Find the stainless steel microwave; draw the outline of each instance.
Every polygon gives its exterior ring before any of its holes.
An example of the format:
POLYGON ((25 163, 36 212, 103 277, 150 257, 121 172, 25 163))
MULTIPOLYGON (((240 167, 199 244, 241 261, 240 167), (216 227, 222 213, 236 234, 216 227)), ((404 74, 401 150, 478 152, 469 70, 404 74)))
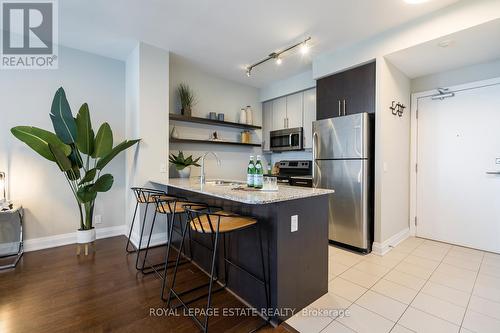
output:
POLYGON ((273 151, 286 151, 303 150, 303 127, 293 128, 280 130, 270 131, 270 149, 273 151))

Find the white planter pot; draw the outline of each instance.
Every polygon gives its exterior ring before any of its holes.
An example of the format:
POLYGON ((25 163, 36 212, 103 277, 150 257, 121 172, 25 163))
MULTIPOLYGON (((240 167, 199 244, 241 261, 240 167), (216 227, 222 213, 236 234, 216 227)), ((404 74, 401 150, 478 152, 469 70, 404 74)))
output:
POLYGON ((185 167, 184 169, 180 170, 178 170, 179 177, 182 178, 189 178, 190 176, 191 171, 191 167, 185 167))
POLYGON ((93 229, 87 230, 77 230, 77 243, 80 244, 85 244, 90 243, 96 240, 96 231, 93 227, 93 229))

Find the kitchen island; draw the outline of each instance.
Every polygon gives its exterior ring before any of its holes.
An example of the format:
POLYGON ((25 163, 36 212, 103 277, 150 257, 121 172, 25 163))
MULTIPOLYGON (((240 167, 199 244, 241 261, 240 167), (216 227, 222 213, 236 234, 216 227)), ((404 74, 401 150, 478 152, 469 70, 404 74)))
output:
MULTIPOLYGON (((279 186, 277 192, 250 191, 243 189, 241 185, 228 181, 208 181, 201 186, 199 179, 171 179, 167 182, 151 181, 158 186, 166 186, 168 193, 185 197, 193 201, 221 207, 225 210, 256 218, 262 231, 266 267, 270 290, 270 306, 275 313, 274 321, 285 320, 328 292, 328 196, 334 192, 329 190, 287 186, 279 186), (292 223, 292 219, 297 220, 296 226, 292 223)), ((228 257, 258 276, 262 276, 258 246, 258 237, 256 228, 251 228, 232 234, 228 240, 228 257)), ((229 268, 229 282, 227 288, 249 304, 258 309, 266 308, 264 287, 246 274, 234 268, 229 268)), ((203 269, 208 270, 210 254, 206 249, 193 242, 191 248, 193 260, 203 269)), ((209 245, 209 236, 191 232, 191 238, 209 245)), ((219 256, 219 267, 222 267, 222 255, 219 256)), ((222 275, 224 270, 219 269, 222 275)))

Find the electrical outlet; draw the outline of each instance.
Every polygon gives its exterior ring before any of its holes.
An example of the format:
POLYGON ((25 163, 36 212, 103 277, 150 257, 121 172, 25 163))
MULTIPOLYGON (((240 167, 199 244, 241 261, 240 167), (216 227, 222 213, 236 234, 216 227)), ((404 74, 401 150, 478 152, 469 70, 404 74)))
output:
POLYGON ((102 216, 100 215, 95 215, 94 218, 94 223, 97 224, 101 224, 102 222, 102 216))
POLYGON ((298 231, 298 215, 295 215, 291 216, 291 232, 294 232, 298 231))

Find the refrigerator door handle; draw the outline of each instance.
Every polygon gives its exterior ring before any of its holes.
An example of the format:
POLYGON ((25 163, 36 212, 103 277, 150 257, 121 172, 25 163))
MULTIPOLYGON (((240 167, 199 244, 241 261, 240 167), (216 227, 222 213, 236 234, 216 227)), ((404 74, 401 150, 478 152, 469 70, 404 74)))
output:
POLYGON ((346 116, 346 101, 344 98, 343 103, 343 115, 346 116))
POLYGON ((316 158, 317 146, 317 142, 318 134, 317 132, 313 132, 312 141, 313 139, 312 146, 313 146, 312 157, 313 164, 312 169, 313 187, 317 187, 317 181, 315 173, 316 158))
POLYGON ((341 101, 339 98, 338 103, 338 116, 341 116, 341 101))

